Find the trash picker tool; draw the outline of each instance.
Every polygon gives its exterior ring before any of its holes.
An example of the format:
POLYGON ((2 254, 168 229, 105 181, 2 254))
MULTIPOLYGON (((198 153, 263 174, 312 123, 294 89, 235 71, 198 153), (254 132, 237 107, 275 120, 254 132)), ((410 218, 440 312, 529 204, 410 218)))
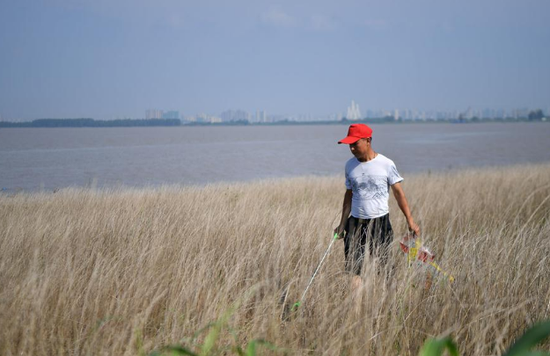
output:
POLYGON ((293 305, 292 309, 293 311, 299 307, 303 301, 306 295, 306 294, 312 283, 321 266, 329 252, 333 244, 338 238, 338 234, 336 233, 335 233, 332 240, 322 258, 311 278, 299 301, 298 301, 293 305))

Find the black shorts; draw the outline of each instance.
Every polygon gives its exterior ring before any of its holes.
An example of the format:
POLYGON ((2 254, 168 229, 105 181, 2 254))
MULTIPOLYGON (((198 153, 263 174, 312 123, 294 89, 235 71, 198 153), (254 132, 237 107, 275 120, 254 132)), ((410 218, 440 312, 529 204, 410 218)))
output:
POLYGON ((369 244, 369 250, 370 256, 379 257, 382 264, 386 264, 389 251, 389 247, 393 239, 393 232, 388 213, 384 216, 372 219, 360 219, 350 216, 346 224, 344 241, 345 251, 345 263, 346 271, 356 275, 360 275, 365 254, 367 240, 369 244))

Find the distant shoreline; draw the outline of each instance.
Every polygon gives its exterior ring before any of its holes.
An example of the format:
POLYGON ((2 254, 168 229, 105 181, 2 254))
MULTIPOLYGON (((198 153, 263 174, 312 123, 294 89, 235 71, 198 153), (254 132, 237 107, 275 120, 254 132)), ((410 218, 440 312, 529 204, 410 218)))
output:
POLYGON ((38 119, 26 122, 20 122, 0 121, 0 128, 94 128, 117 127, 192 127, 245 126, 296 126, 300 125, 304 126, 311 125, 348 125, 354 123, 379 124, 465 124, 488 123, 506 123, 529 122, 550 122, 544 118, 537 120, 529 120, 528 118, 484 119, 472 118, 474 119, 460 119, 438 120, 434 119, 422 120, 396 120, 389 118, 377 118, 358 120, 350 120, 344 119, 337 121, 295 121, 285 120, 266 123, 250 122, 246 120, 216 123, 208 122, 198 122, 184 123, 177 119, 139 119, 97 120, 89 118, 47 119, 38 119))

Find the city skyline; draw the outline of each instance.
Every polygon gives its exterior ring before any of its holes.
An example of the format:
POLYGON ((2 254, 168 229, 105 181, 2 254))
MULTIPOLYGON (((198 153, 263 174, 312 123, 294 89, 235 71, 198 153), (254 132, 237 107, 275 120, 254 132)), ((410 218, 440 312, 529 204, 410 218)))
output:
MULTIPOLYGON (((377 109, 366 109, 362 115, 359 104, 352 100, 347 108, 337 113, 331 113, 316 115, 305 113, 269 113, 265 110, 227 109, 220 113, 216 114, 202 112, 194 114, 183 113, 179 110, 169 109, 148 109, 144 111, 144 115, 115 117, 107 120, 134 119, 179 119, 185 122, 208 122, 215 123, 245 121, 259 123, 265 123, 283 121, 339 121, 343 119, 354 121, 365 119, 387 118, 392 117, 396 120, 451 120, 461 117, 465 119, 480 118, 486 119, 525 118, 533 111, 541 109, 545 116, 550 116, 550 108, 530 108, 526 107, 520 108, 514 108, 509 110, 496 108, 475 108, 469 107, 465 110, 429 110, 413 108, 377 109)), ((46 118, 53 119, 65 119, 68 117, 39 117, 27 119, 9 118, 0 116, 0 121, 20 122, 46 118)), ((81 116, 92 118, 91 116, 81 116)))
MULTIPOLYGON (((269 114, 264 110, 255 110, 255 113, 244 109, 229 109, 224 111, 218 115, 202 113, 194 115, 180 115, 179 117, 182 121, 193 122, 193 121, 218 123, 223 122, 250 121, 249 122, 263 123, 282 121, 286 120, 291 121, 338 121, 344 119, 355 121, 365 119, 392 117, 396 120, 449 120, 461 117, 465 119, 471 119, 475 117, 488 119, 507 118, 526 118, 531 111, 542 110, 546 116, 550 115, 550 108, 545 109, 541 108, 515 108, 510 110, 490 108, 484 108, 480 109, 469 107, 465 110, 427 110, 403 108, 397 108, 392 110, 380 109, 367 109, 364 115, 361 114, 360 106, 353 99, 347 109, 346 114, 338 113, 331 113, 323 115, 299 114, 269 114)), ((147 109, 145 116, 146 119, 158 118, 170 119, 168 118, 179 118, 173 114, 180 112, 175 110, 166 111, 154 109, 147 109), (156 115, 149 115, 153 111, 156 115)))
POLYGON ((42 117, 93 117, 99 119, 142 117, 144 111, 154 107, 180 111, 185 115, 218 115, 227 110, 263 111, 280 115, 345 115, 351 98, 364 110, 407 108, 428 111, 465 111, 468 107, 511 111, 517 108, 540 108, 547 111, 550 104, 550 27, 547 15, 550 11, 550 2, 543 0, 524 2, 505 0, 442 2, 434 0, 379 2, 352 0, 341 3, 307 0, 300 2, 284 0, 275 4, 265 1, 240 0, 229 3, 219 1, 201 2, 126 0, 109 1, 26 0, 0 2, 0 118, 29 120, 42 117))

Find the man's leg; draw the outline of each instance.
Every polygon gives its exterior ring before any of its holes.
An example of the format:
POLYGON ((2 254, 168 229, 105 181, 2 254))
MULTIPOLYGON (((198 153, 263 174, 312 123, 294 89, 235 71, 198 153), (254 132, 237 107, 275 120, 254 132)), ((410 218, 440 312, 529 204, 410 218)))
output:
POLYGON ((367 236, 369 223, 368 221, 358 224, 356 235, 357 233, 357 239, 359 242, 358 248, 356 250, 354 268, 355 266, 355 275, 352 277, 351 286, 353 305, 353 311, 356 316, 361 315, 361 310, 363 302, 364 283, 361 277, 362 266, 365 259, 365 252, 368 235, 367 236))
POLYGON ((351 290, 353 290, 354 291, 359 289, 363 285, 361 277, 359 275, 355 275, 352 277, 351 286, 351 290))
POLYGON ((364 254, 366 241, 361 224, 358 223, 358 218, 350 217, 347 225, 346 234, 344 238, 345 256, 345 262, 346 272, 359 276, 361 272, 362 264, 364 258, 364 254))
POLYGON ((346 271, 352 274, 351 289, 356 292, 362 285, 362 281, 360 275, 364 258, 366 241, 366 236, 363 225, 358 223, 358 219, 350 216, 348 222, 345 239, 344 238, 345 247, 346 271))
POLYGON ((371 257, 372 256, 379 258, 379 266, 377 266, 378 272, 382 271, 387 268, 392 268, 392 266, 388 266, 391 242, 393 241, 393 232, 388 213, 387 215, 374 219, 373 218, 372 228, 369 235, 369 244, 371 257))

